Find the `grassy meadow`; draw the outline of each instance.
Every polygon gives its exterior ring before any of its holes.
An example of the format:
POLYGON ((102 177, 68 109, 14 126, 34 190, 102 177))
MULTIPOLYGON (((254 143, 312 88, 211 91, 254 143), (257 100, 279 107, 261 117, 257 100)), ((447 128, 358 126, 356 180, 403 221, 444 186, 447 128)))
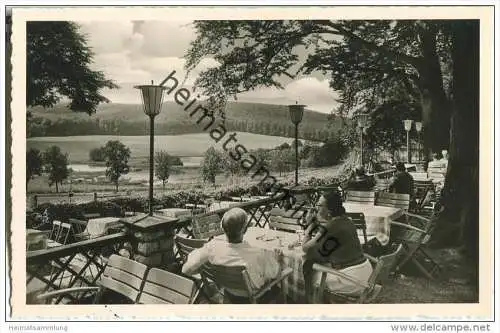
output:
MULTIPOLYGON (((68 153, 69 159, 71 164, 84 163, 90 163, 89 154, 90 150, 103 146, 108 140, 118 140, 131 149, 131 160, 137 162, 142 160, 147 162, 149 155, 149 136, 131 136, 109 135, 86 135, 84 136, 48 137, 35 137, 27 139, 27 148, 35 148, 43 151, 52 145, 56 145, 60 147, 62 151, 68 153)), ((198 133, 194 134, 174 135, 161 135, 155 136, 155 151, 163 150, 174 156, 178 156, 186 160, 190 157, 202 157, 206 150, 212 146, 218 149, 222 149, 223 139, 217 145, 214 140, 210 137, 209 133, 198 133)), ((285 142, 292 143, 294 139, 288 138, 262 135, 250 133, 238 132, 235 138, 248 149, 267 148, 273 148, 285 142)), ((236 143, 231 143, 230 147, 236 143)))

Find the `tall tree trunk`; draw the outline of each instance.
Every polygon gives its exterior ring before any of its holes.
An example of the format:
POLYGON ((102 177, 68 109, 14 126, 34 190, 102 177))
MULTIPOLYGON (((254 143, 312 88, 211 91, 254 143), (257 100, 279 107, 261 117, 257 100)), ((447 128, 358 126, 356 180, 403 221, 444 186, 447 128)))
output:
POLYGON ((118 185, 118 180, 116 180, 115 185, 115 192, 118 192, 118 188, 119 184, 118 185))
POLYGON ((443 218, 454 227, 455 235, 448 233, 448 237, 455 237, 463 245, 469 258, 475 266, 476 277, 479 259, 479 107, 479 21, 472 20, 456 23, 453 28, 453 46, 452 50, 453 68, 453 113, 451 123, 451 136, 449 162, 443 197, 445 208, 443 218))
POLYGON ((55 182, 56 188, 56 193, 58 193, 58 182, 57 181, 55 182))
POLYGON ((420 95, 422 110, 424 153, 424 159, 428 159, 430 151, 439 152, 444 149, 448 149, 450 138, 450 126, 451 106, 444 90, 441 67, 439 57, 437 53, 436 36, 436 32, 431 30, 426 30, 421 34, 423 61, 419 69, 420 79, 420 95))

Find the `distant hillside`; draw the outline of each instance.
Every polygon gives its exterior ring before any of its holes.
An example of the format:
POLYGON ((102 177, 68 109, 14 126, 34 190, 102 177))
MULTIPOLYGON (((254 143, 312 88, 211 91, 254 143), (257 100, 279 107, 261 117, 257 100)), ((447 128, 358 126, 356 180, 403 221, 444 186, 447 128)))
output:
MULTIPOLYGON (((71 112, 64 104, 48 109, 37 107, 28 109, 33 117, 29 124, 29 131, 31 136, 56 136, 79 135, 112 134, 117 132, 123 135, 148 135, 148 119, 143 113, 142 105, 109 103, 100 105, 96 114, 90 116, 86 114, 71 112)), ((281 105, 235 102, 229 102, 226 109, 226 128, 230 130, 270 135, 293 136, 293 127, 291 123, 287 106, 281 105)), ((164 135, 203 132, 203 126, 195 123, 198 116, 190 118, 188 113, 180 106, 174 102, 165 102, 155 121, 155 133, 164 135)), ((306 110, 300 127, 301 137, 308 139, 322 139, 342 126, 341 119, 328 120, 332 117, 323 113, 306 110), (330 122, 331 128, 327 127, 330 122)))

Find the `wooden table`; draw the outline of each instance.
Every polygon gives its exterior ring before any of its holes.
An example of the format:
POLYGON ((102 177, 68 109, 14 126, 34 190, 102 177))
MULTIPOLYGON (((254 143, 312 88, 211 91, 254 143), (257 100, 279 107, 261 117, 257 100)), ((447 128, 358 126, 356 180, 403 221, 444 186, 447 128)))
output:
MULTIPOLYGON (((299 243, 297 234, 274 230, 260 228, 258 227, 249 227, 243 239, 253 247, 261 249, 276 257, 282 269, 289 267, 294 271, 284 282, 285 293, 290 300, 297 303, 305 303, 305 287, 302 267, 304 260, 304 253, 299 243), (276 254, 275 249, 282 249, 283 255, 276 254)), ((221 235, 214 238, 215 241, 226 241, 225 235, 221 235)))
POLYGON ((86 232, 88 232, 91 238, 99 237, 105 235, 109 229, 121 227, 123 225, 120 221, 121 218, 117 217, 103 217, 101 218, 89 219, 88 224, 87 222, 86 232))
POLYGON ((348 213, 364 213, 367 226, 367 232, 368 240, 375 237, 384 245, 388 244, 390 233, 390 222, 397 219, 402 216, 404 211, 399 208, 372 205, 370 204, 363 204, 351 202, 344 202, 343 206, 348 213))

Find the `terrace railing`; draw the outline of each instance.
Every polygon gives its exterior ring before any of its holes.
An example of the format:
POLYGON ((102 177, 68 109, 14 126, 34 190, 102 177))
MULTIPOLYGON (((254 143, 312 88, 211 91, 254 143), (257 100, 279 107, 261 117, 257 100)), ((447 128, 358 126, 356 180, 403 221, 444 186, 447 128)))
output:
MULTIPOLYGON (((104 270, 108 257, 112 254, 118 253, 125 243, 130 241, 129 236, 124 232, 114 234, 74 243, 41 250, 27 252, 26 259, 26 268, 27 304, 37 303, 36 299, 36 295, 42 292, 57 290, 65 288, 78 287, 95 286, 104 270)), ((61 296, 55 299, 55 304, 69 301, 75 303, 80 303, 88 294, 88 292, 83 292, 78 295, 66 296, 70 299, 61 296)))

